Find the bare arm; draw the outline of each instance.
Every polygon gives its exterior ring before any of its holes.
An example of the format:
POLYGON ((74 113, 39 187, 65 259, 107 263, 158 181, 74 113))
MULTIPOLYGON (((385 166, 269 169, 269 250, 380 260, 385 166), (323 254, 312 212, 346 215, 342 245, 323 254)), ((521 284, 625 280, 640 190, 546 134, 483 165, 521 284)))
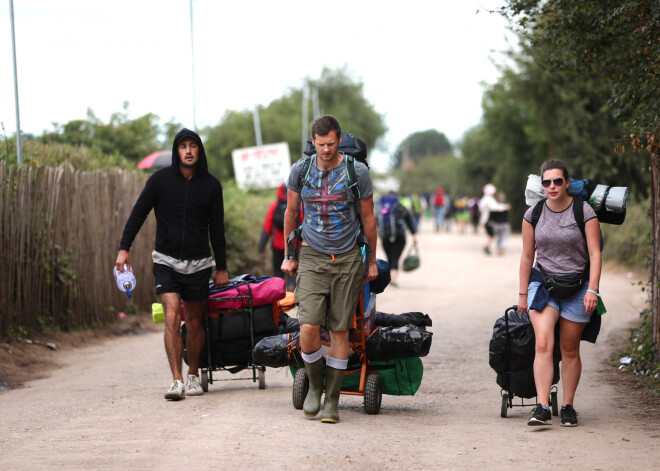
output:
POLYGON ((534 229, 530 223, 523 219, 522 228, 523 248, 521 256, 519 274, 519 285, 518 308, 518 312, 526 312, 528 309, 528 295, 527 295, 532 266, 534 259, 535 248, 534 229))
POLYGON ((369 267, 368 274, 365 281, 370 281, 376 278, 378 274, 376 259, 376 253, 377 235, 376 220, 374 215, 373 194, 367 198, 360 200, 361 221, 365 235, 369 242, 371 249, 369 257, 369 267))
MULTIPOLYGON (((298 270, 298 261, 294 258, 289 259, 287 240, 292 232, 296 229, 298 218, 299 203, 300 199, 300 194, 288 188, 287 193, 287 206, 284 217, 284 229, 285 251, 285 258, 281 266, 282 271, 296 277, 298 270)), ((295 254, 291 254, 291 256, 295 256, 295 254)))
MULTIPOLYGON (((585 224, 585 232, 590 263, 590 268, 589 289, 598 292, 602 265, 600 246, 600 230, 598 218, 593 218, 585 224)), ((597 296, 593 293, 587 292, 584 297, 584 303, 586 312, 592 312, 596 309, 598 302, 597 296)))

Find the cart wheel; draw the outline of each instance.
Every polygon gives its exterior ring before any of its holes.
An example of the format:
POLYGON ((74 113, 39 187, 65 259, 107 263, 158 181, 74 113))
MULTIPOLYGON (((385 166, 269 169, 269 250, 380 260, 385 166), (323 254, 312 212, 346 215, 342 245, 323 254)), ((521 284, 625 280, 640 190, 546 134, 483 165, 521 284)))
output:
POLYGON ((208 386, 209 382, 207 370, 203 369, 202 368, 201 375, 201 384, 203 392, 208 392, 208 386))
POLYGON ((370 374, 366 379, 364 395, 364 405, 365 413, 369 415, 377 415, 380 411, 382 399, 382 378, 377 374, 370 374))
POLYGON ((501 412, 501 416, 502 418, 506 418, 507 416, 508 402, 509 397, 507 393, 504 393, 502 396, 501 412))
POLYGON ((258 388, 261 389, 265 389, 266 387, 265 372, 265 368, 263 369, 259 368, 258 371, 258 383, 259 381, 258 388))
POLYGON ((551 392, 551 403, 552 415, 554 416, 558 416, 558 404, 557 393, 558 392, 555 391, 551 392))
POLYGON ((305 398, 307 394, 309 387, 309 383, 306 372, 305 368, 300 368, 296 373, 294 379, 292 397, 293 401, 293 405, 295 409, 302 410, 305 398))

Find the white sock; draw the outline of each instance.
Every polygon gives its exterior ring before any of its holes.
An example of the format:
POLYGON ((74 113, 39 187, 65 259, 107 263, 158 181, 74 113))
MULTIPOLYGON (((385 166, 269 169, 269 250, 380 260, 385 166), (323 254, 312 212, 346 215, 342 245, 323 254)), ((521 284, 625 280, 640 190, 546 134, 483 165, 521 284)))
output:
POLYGON ((319 360, 323 355, 323 351, 322 353, 323 348, 321 347, 320 349, 315 352, 308 354, 307 354, 301 350, 301 356, 303 360, 307 363, 313 363, 319 360))
POLYGON ((347 369, 348 359, 338 359, 328 356, 326 358, 326 366, 331 367, 338 370, 345 370, 347 369))

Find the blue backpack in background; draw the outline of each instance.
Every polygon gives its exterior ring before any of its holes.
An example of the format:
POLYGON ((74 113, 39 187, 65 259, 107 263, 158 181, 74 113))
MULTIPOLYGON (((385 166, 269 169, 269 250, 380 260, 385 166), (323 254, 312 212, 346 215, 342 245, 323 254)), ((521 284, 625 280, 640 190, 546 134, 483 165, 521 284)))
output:
POLYGON ((380 210, 378 214, 377 221, 380 236, 382 239, 386 239, 393 243, 397 236, 397 234, 401 229, 400 219, 397 215, 397 210, 400 203, 397 195, 391 194, 381 196, 380 203, 380 210))

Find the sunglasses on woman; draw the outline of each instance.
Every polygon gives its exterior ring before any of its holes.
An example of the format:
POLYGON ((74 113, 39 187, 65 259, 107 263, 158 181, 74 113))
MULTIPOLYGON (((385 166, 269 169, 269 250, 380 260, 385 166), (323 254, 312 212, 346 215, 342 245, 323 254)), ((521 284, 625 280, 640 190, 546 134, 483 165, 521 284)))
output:
POLYGON ((555 186, 562 186, 564 182, 564 179, 560 177, 561 178, 548 179, 542 180, 541 183, 544 188, 546 188, 550 187, 551 183, 554 183, 555 186))

